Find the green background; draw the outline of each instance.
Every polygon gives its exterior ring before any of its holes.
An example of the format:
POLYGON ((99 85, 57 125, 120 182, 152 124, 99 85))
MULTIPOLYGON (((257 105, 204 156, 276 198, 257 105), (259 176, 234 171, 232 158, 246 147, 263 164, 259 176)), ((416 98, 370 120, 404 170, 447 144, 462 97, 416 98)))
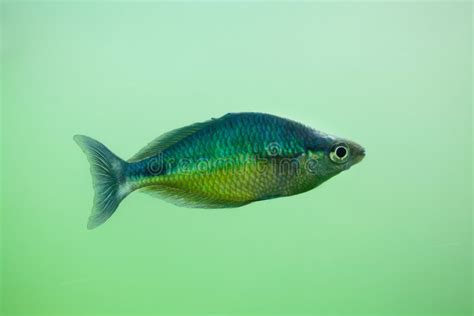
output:
POLYGON ((2 171, 1 312, 6 315, 139 315, 144 314, 181 315, 471 315, 472 309, 472 6, 470 2, 444 3, 302 3, 298 4, 204 3, 25 3, 3 2, 1 6, 2 48, 2 171), (189 210, 137 193, 128 196, 108 223, 93 231, 85 230, 93 195, 88 162, 71 137, 79 133, 95 137, 126 159, 155 137, 177 127, 240 110, 267 112, 294 119, 326 132, 349 138, 367 147, 366 160, 314 190, 298 196, 255 203, 236 210, 189 210))

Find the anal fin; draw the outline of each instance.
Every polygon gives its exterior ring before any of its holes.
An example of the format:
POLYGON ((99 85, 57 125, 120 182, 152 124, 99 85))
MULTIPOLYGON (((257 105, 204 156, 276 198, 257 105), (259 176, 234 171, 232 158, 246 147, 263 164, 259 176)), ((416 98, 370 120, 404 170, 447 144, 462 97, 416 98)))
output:
POLYGON ((164 200, 178 206, 192 208, 216 209, 219 208, 233 208, 242 206, 250 203, 253 201, 233 201, 211 198, 198 193, 190 192, 179 188, 162 185, 155 185, 142 188, 140 191, 146 193, 164 200))

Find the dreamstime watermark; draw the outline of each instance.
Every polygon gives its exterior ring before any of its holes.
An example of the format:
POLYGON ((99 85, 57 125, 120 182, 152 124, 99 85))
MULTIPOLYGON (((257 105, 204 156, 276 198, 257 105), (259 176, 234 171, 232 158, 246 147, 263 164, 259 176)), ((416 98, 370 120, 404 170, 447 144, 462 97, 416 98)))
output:
POLYGON ((248 172, 266 173, 270 173, 287 176, 292 176, 304 173, 315 174, 319 168, 319 162, 315 159, 308 157, 305 153, 297 155, 293 157, 288 157, 280 144, 273 142, 265 146, 264 154, 257 154, 255 153, 236 155, 230 157, 208 158, 181 158, 179 159, 167 158, 162 154, 145 160, 147 172, 155 176, 161 174, 165 171, 172 171, 177 174, 198 173, 222 172, 228 174, 244 174, 248 172))

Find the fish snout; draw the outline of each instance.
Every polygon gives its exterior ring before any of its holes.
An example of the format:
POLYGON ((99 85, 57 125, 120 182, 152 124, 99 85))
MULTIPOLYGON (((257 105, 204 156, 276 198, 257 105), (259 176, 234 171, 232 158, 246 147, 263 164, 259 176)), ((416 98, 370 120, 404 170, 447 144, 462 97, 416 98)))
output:
POLYGON ((362 146, 355 144, 357 145, 353 146, 353 165, 358 163, 363 160, 366 154, 365 148, 362 147, 362 146))

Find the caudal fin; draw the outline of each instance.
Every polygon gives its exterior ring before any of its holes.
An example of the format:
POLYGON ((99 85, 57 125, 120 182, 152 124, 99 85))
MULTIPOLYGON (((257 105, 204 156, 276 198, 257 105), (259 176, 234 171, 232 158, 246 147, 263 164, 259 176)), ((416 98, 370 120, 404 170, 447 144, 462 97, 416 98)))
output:
POLYGON ((94 201, 92 211, 88 221, 87 228, 92 229, 104 223, 115 211, 120 203, 127 194, 130 193, 127 189, 126 182, 124 174, 127 163, 115 155, 101 143, 89 137, 81 135, 77 135, 73 138, 85 153, 90 164, 90 169, 93 181, 93 185, 95 192, 94 201))

